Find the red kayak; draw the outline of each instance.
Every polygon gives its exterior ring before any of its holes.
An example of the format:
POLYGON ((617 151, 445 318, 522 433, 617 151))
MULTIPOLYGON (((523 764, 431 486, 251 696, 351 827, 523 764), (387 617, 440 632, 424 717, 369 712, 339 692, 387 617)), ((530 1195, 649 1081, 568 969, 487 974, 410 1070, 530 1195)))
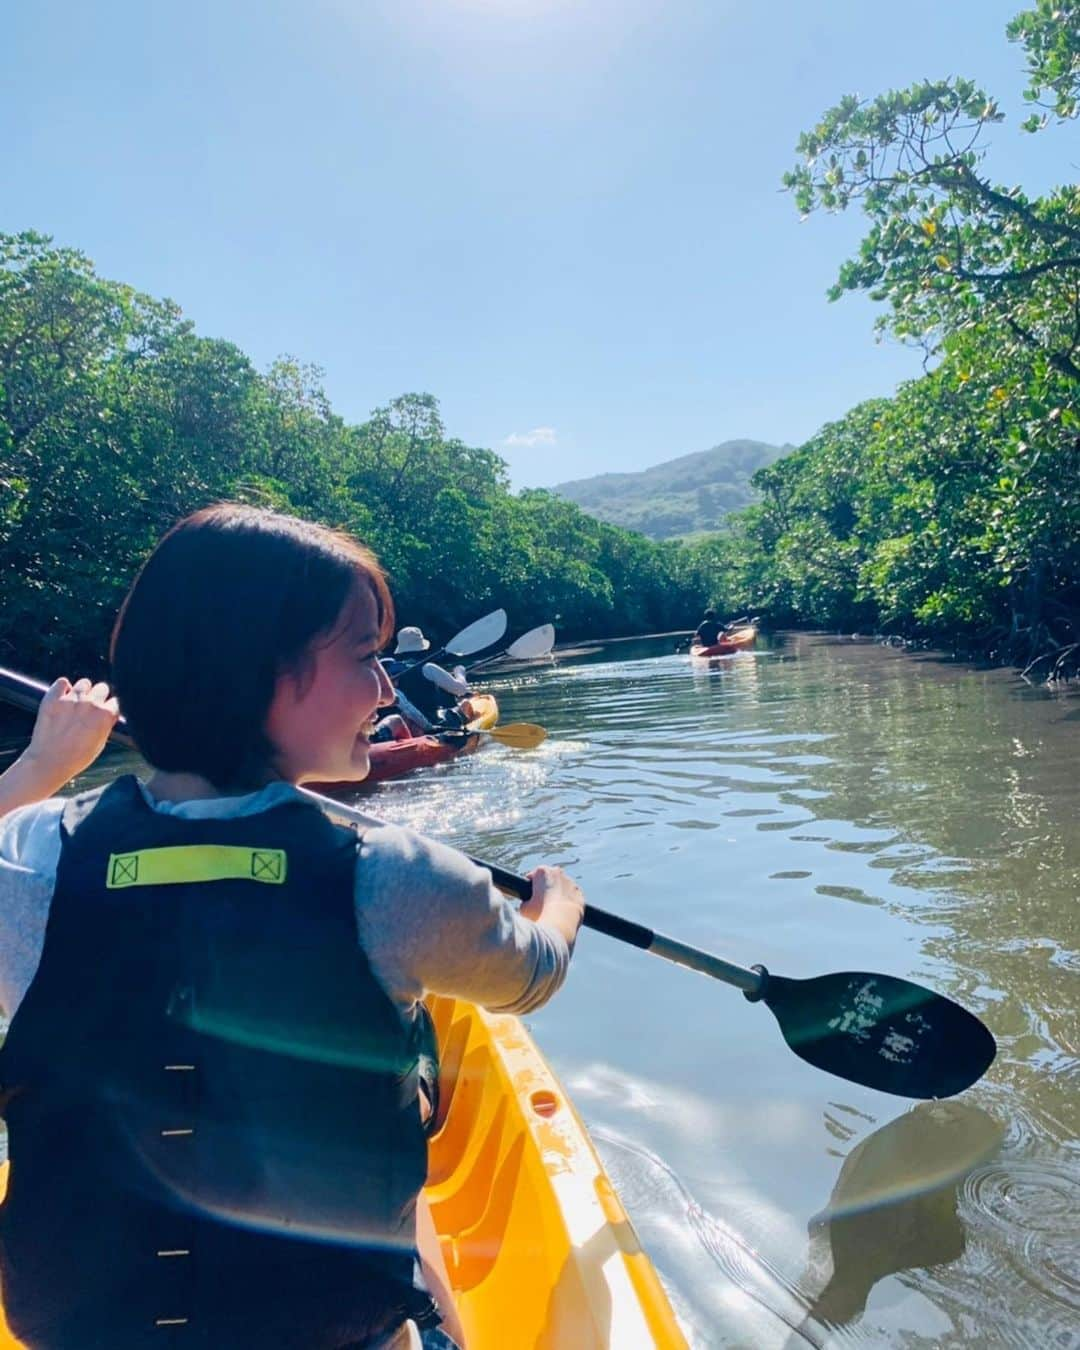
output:
POLYGON ((736 629, 724 634, 716 643, 707 646, 691 645, 689 654, 693 657, 708 659, 713 657, 729 655, 752 648, 755 644, 758 631, 753 625, 736 629))
MULTIPOLYGON (((421 735, 397 741, 375 742, 370 749, 370 771, 364 782, 376 782, 401 776, 416 769, 433 766, 479 749, 482 739, 479 735, 441 737, 433 735, 421 735)), ((499 711, 495 695, 478 693, 463 701, 458 708, 468 719, 467 729, 474 732, 489 729, 498 723, 499 711)), ((356 788, 357 784, 314 784, 321 790, 356 788)))

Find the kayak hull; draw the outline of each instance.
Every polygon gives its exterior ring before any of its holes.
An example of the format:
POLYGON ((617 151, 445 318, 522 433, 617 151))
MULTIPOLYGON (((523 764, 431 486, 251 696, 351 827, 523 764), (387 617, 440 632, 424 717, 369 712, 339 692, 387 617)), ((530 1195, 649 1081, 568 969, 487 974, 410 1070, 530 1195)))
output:
POLYGON ((758 630, 753 627, 735 630, 717 642, 708 646, 690 645, 690 655, 695 658, 708 659, 715 657, 729 655, 752 648, 756 641, 758 630))
MULTIPOLYGON (((443 740, 436 736, 424 735, 400 741, 379 742, 372 745, 370 753, 370 770, 367 781, 380 781, 400 776, 419 768, 430 767, 476 751, 482 742, 480 737, 474 735, 464 739, 443 740)), ((493 694, 476 694, 463 701, 459 707, 468 719, 467 726, 470 731, 486 730, 496 725, 500 716, 497 701, 493 694)))
POLYGON ((428 1197, 469 1350, 519 1346, 606 1350, 610 1347, 687 1347, 667 1297, 576 1110, 518 1018, 490 1014, 460 1000, 429 998, 441 1048, 439 1125, 430 1140, 428 1197))
MULTIPOLYGON (((517 1017, 489 1014, 461 1000, 431 996, 428 1001, 438 1037, 440 1060, 438 1118, 430 1139, 427 1193, 455 1304, 470 1350, 501 1350, 508 1346, 546 1347, 553 1350, 624 1350, 629 1347, 689 1350, 664 1289, 569 1098, 517 1017)), ((19 1348, 0 1310, 0 1350, 19 1348)), ((6 1191, 8 1163, 0 1163, 0 1201, 6 1191)))
MULTIPOLYGON (((375 742, 369 749, 370 770, 363 784, 400 777, 414 770, 433 766, 476 751, 482 743, 482 738, 476 735, 446 739, 430 735, 421 735, 398 741, 375 742)), ((498 702, 493 694, 474 694, 457 706, 468 719, 467 728, 473 732, 487 730, 496 725, 499 719, 498 702)), ((311 784, 321 791, 356 790, 362 784, 353 782, 311 784)))

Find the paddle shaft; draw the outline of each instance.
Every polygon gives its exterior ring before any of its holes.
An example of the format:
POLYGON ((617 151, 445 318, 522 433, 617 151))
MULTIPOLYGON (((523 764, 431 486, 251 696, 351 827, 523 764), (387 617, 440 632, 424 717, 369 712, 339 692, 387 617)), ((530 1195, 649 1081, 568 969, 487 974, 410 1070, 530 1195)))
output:
MULTIPOLYGON (((762 989, 763 977, 756 971, 739 966, 685 943, 658 933, 647 927, 587 903, 583 920, 584 926, 642 950, 731 985, 753 996, 762 989)), ((0 698, 31 713, 35 712, 49 686, 0 666, 0 698)), ((473 858, 476 863, 490 872, 494 883, 501 891, 524 901, 532 897, 532 884, 528 878, 497 865, 473 858)), ((303 792, 329 813, 351 823, 376 826, 384 822, 357 809, 301 787, 303 792)), ((110 739, 128 748, 136 748, 122 716, 112 731, 110 739)))
MULTIPOLYGON (((749 994, 757 994, 763 986, 763 978, 758 972, 729 962, 719 957, 591 904, 586 903, 584 911, 583 926, 689 969, 694 970, 731 985, 749 994)), ((524 900, 531 896, 531 883, 528 879, 497 866, 473 859, 491 872, 494 883, 501 890, 524 900)))

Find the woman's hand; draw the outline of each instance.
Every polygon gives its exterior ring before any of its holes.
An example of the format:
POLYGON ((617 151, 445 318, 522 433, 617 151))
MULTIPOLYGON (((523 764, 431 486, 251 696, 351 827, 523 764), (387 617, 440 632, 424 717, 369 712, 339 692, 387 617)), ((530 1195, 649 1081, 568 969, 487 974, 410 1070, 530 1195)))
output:
POLYGON ((532 884, 532 897, 521 906, 520 914, 539 923, 548 924, 562 934, 572 949, 583 918, 585 901, 581 889, 561 868, 541 865, 528 874, 532 884))
POLYGON ((73 777, 94 762, 101 752, 118 717, 118 706, 106 683, 93 684, 85 677, 72 684, 62 676, 52 684, 40 703, 30 745, 0 778, 0 814, 15 808, 53 795, 73 777))

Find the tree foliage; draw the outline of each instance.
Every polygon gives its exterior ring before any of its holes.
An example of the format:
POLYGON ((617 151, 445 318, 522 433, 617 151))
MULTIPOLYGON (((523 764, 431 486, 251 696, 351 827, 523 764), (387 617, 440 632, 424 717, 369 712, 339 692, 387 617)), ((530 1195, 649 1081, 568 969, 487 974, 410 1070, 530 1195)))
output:
POLYGON ((332 411, 316 368, 283 357, 261 374, 235 345, 198 336, 176 307, 99 276, 85 256, 34 233, 0 237, 0 562, 3 574, 0 659, 42 670, 103 669, 108 631, 123 593, 152 544, 179 516, 216 499, 241 499, 284 509, 351 530, 371 545, 389 570, 402 617, 445 637, 485 609, 504 604, 522 627, 557 618, 564 636, 599 635, 691 624, 708 592, 699 573, 680 567, 679 551, 598 521, 547 492, 510 493, 504 464, 495 453, 448 437, 432 395, 406 393, 353 426, 332 411))
POLYGON ((798 149, 803 161, 783 178, 804 215, 819 208, 837 212, 858 203, 872 224, 856 258, 844 263, 829 298, 860 289, 890 306, 878 323, 903 339, 922 343, 932 355, 940 352, 950 336, 991 320, 1009 347, 1023 347, 1045 358, 1069 379, 1080 380, 1077 352, 1080 347, 1080 188, 1068 184, 1041 198, 1028 198, 1019 187, 994 184, 984 170, 983 130, 1003 119, 995 101, 968 80, 927 82, 862 103, 850 96, 826 113, 816 129, 801 136, 798 149))
POLYGON ((1007 31, 1010 40, 1021 43, 1026 49, 1030 82, 1024 96, 1026 100, 1045 109, 1042 114, 1033 113, 1023 125, 1025 130, 1034 132, 1045 126, 1051 114, 1060 121, 1075 118, 1080 110, 1080 0, 1037 0, 1034 9, 1022 12, 1009 25, 1007 31))
MULTIPOLYGON (((984 133, 1003 118, 995 100, 969 80, 928 81, 863 102, 845 97, 799 140, 800 163, 783 179, 802 213, 861 208, 870 225, 856 257, 844 263, 829 298, 860 289, 886 306, 878 326, 922 346, 933 369, 889 399, 862 405, 818 433, 802 450, 755 476, 765 500, 730 537, 751 535, 762 561, 758 574, 743 580, 791 620, 843 625, 872 623, 911 632, 979 635, 989 649, 1061 672, 1075 663, 1080 637, 1080 190, 1072 182, 1036 198, 990 179, 984 133)), ((1080 0, 1039 1, 1009 24, 1008 37, 1025 45, 1029 60, 1029 101, 1041 101, 1059 120, 1076 116, 1080 81, 1080 0)))

